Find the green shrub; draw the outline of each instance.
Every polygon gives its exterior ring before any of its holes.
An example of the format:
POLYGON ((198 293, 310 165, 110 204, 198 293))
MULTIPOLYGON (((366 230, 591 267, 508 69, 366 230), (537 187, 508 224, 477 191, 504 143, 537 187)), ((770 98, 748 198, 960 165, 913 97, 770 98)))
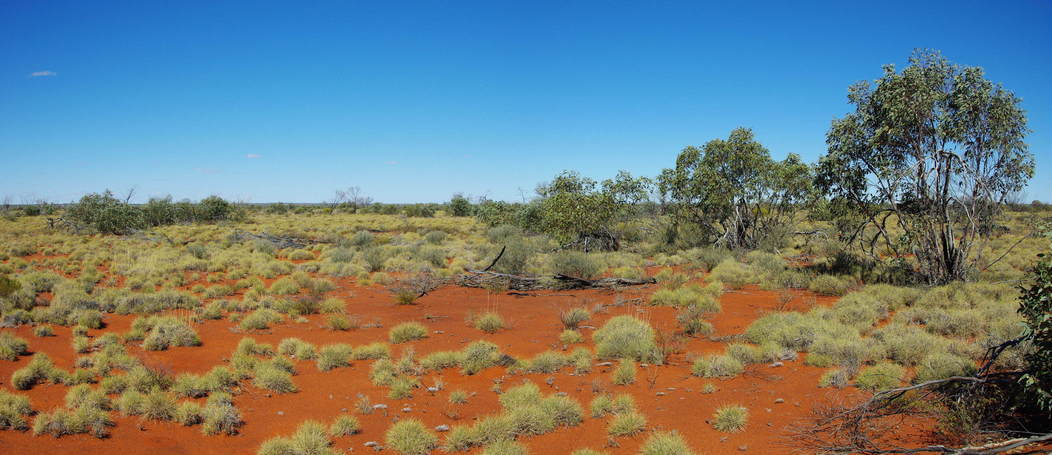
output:
POLYGON ((333 437, 347 436, 359 433, 361 430, 361 425, 359 421, 356 417, 349 415, 339 415, 329 427, 329 434, 333 437))
POLYGON ((566 329, 572 330, 576 330, 580 324, 591 318, 591 313, 586 308, 579 307, 566 310, 560 312, 560 320, 566 329))
POLYGON ((633 397, 628 394, 620 394, 614 397, 608 394, 598 395, 592 402, 590 408, 592 417, 598 418, 608 414, 618 414, 636 412, 636 405, 633 397))
POLYGON ((475 328, 487 333, 495 333, 505 327, 504 321, 499 314, 492 312, 486 312, 474 318, 473 323, 475 328))
POLYGON ((593 340, 596 344, 597 356, 602 359, 626 358, 651 363, 660 363, 662 357, 656 344, 654 330, 645 321, 627 315, 613 317, 601 328, 593 333, 593 340))
POLYGON ((289 437, 276 437, 264 442, 256 453, 259 455, 337 455, 337 451, 331 448, 332 443, 324 425, 314 420, 307 420, 301 424, 295 433, 289 437))
POLYGON ((293 393, 299 391, 293 382, 291 373, 271 362, 262 362, 256 367, 254 381, 254 386, 267 389, 280 393, 293 393))
POLYGON ((246 331, 257 330, 264 330, 269 328, 271 324, 281 321, 283 319, 281 315, 275 311, 268 308, 260 308, 246 315, 241 321, 239 325, 241 329, 246 331))
POLYGON ((612 383, 619 385, 628 385, 634 383, 636 379, 636 366, 634 361, 630 359, 622 359, 619 363, 617 368, 612 372, 612 383))
POLYGON ((854 280, 848 277, 842 277, 830 275, 819 275, 811 280, 808 289, 816 294, 828 296, 840 296, 845 294, 854 284, 854 280))
POLYGON ((715 267, 711 271, 708 278, 717 281, 721 282, 733 289, 739 289, 750 283, 754 282, 756 278, 753 272, 748 266, 737 261, 732 258, 727 258, 722 261, 715 267))
POLYGON ((317 355, 315 346, 307 342, 297 338, 285 338, 278 344, 278 352, 283 355, 294 357, 301 360, 310 360, 316 358, 317 355))
POLYGON ((50 325, 41 325, 34 328, 34 336, 41 337, 46 337, 55 336, 53 329, 50 325))
POLYGON ((26 366, 13 372, 10 381, 11 385, 20 390, 29 390, 39 382, 47 380, 52 380, 59 377, 60 371, 46 354, 37 352, 26 366))
POLYGON ((928 355, 921 361, 917 368, 914 382, 922 382, 956 376, 972 376, 977 370, 975 362, 970 359, 954 355, 949 353, 936 352, 928 355))
POLYGON ((185 426, 190 426, 198 424, 202 422, 203 418, 202 416, 203 412, 202 406, 198 403, 191 401, 186 401, 179 404, 175 411, 173 418, 173 420, 185 426))
POLYGON ((294 295, 299 293, 301 286, 297 281, 290 277, 282 277, 270 285, 269 292, 274 295, 294 295))
POLYGON ((176 413, 176 403, 169 393, 160 389, 154 389, 143 397, 142 408, 141 414, 144 418, 152 420, 165 421, 172 420, 176 413))
POLYGON ((637 412, 627 412, 623 413, 615 414, 608 424, 607 431, 611 436, 630 436, 641 432, 645 429, 646 423, 646 418, 641 414, 637 412))
POLYGON ((522 444, 512 441, 506 440, 504 441, 498 441, 486 446, 481 453, 481 455, 528 455, 528 450, 522 444))
POLYGON ((695 455, 682 437, 678 432, 654 432, 641 447, 638 455, 695 455))
POLYGON ((541 400, 540 407, 544 410, 545 414, 550 415, 558 426, 574 426, 578 425, 583 421, 584 411, 580 404, 573 399, 567 396, 551 395, 541 400))
POLYGON ((328 318, 328 325, 331 330, 338 331, 346 331, 352 328, 352 323, 347 317, 339 315, 333 315, 328 318))
POLYGON ((570 329, 565 329, 560 335, 559 339, 562 344, 566 345, 582 343, 584 342, 584 337, 579 331, 570 329))
POLYGON ((497 365, 503 360, 498 346, 488 341, 479 340, 471 343, 460 352, 460 365, 464 374, 468 375, 472 375, 486 368, 497 365))
POLYGON ((428 331, 426 327, 422 324, 414 322, 408 322, 394 326, 389 332, 389 338, 392 343, 396 344, 423 339, 427 337, 428 331))
POLYGON ((27 417, 31 416, 35 412, 30 405, 29 398, 21 395, 9 393, 0 389, 0 430, 16 430, 21 431, 29 429, 27 417))
POLYGON ((322 347, 319 352, 316 360, 317 366, 320 371, 328 371, 336 368, 350 366, 350 361, 355 349, 351 345, 343 344, 334 344, 322 347))
POLYGON ((850 379, 850 375, 847 369, 843 368, 836 368, 825 372, 821 377, 819 381, 819 387, 833 387, 840 388, 845 387, 850 379))
POLYGON ((24 339, 14 336, 8 332, 0 333, 0 359, 12 361, 17 360, 19 356, 28 354, 28 342, 24 339))
POLYGON ((381 342, 375 342, 369 344, 360 346, 354 349, 352 356, 354 360, 373 360, 385 358, 390 358, 390 347, 388 344, 381 342))
POLYGON ((449 402, 453 404, 464 404, 468 402, 469 397, 467 392, 462 390, 452 391, 449 395, 449 402))
POLYGON ((692 369, 692 375, 709 378, 722 377, 727 378, 736 376, 740 374, 744 371, 744 366, 741 361, 728 355, 710 355, 712 356, 701 357, 695 360, 692 369))
POLYGON ((203 421, 202 432, 207 435, 213 435, 222 433, 230 435, 237 434, 240 427, 243 423, 240 412, 234 407, 232 399, 230 395, 226 393, 217 393, 210 396, 202 411, 203 421))
POLYGON ((905 370, 902 366, 889 362, 885 362, 863 368, 856 378, 856 386, 863 390, 878 391, 898 387, 905 377, 905 370))
POLYGON ((717 409, 713 415, 712 424, 715 429, 722 432, 730 432, 734 433, 743 431, 748 421, 748 411, 745 407, 738 405, 727 405, 717 409))
POLYGON ((753 345, 742 343, 732 343, 726 346, 726 354, 744 364, 752 364, 761 363, 765 361, 764 355, 760 348, 753 345))
POLYGON ((395 423, 385 432, 385 440, 388 447, 403 455, 425 455, 430 453, 437 445, 438 439, 421 421, 411 418, 406 418, 395 423))
POLYGON ((590 254, 577 251, 567 250, 562 250, 549 256, 551 269, 556 273, 573 277, 587 279, 596 279, 605 268, 600 261, 590 254))
POLYGON ((174 346, 197 346, 201 344, 201 340, 193 329, 185 320, 172 316, 153 316, 146 318, 137 318, 132 325, 132 334, 145 333, 142 343, 142 347, 147 350, 156 351, 164 350, 174 346))
POLYGON ((558 352, 552 351, 547 351, 539 354, 529 361, 525 369, 529 373, 553 373, 570 364, 570 359, 566 356, 558 352))

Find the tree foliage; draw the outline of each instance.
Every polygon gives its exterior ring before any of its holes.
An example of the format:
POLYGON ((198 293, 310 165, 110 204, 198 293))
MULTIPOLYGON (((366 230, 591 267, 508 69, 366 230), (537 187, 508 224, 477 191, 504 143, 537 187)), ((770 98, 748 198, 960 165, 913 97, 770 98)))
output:
POLYGON ((1033 282, 1030 286, 1022 289, 1019 312, 1023 316, 1025 328, 1024 337, 1029 340, 1033 347, 1026 355, 1028 371, 1021 379, 1027 390, 1035 396, 1038 404, 1042 409, 1052 412, 1052 260, 1046 259, 1039 262, 1032 274, 1033 282))
POLYGON ((111 191, 84 195, 77 203, 69 205, 63 217, 77 228, 105 234, 127 234, 139 229, 181 223, 214 222, 241 218, 243 215, 237 206, 217 196, 210 196, 196 203, 185 200, 173 203, 171 196, 160 198, 152 198, 144 205, 135 205, 115 197, 111 191))
POLYGON ((565 244, 591 238, 614 239, 610 229, 612 224, 632 207, 647 198, 650 182, 645 178, 633 178, 627 171, 622 171, 614 178, 606 180, 601 184, 574 171, 563 171, 550 182, 538 186, 537 191, 539 198, 537 218, 542 230, 560 242, 565 244))
POLYGON ((977 242, 986 237, 1005 199, 1022 189, 1033 174, 1034 160, 1024 140, 1028 131, 1026 117, 1015 95, 985 78, 982 68, 955 65, 935 51, 918 51, 911 57, 909 66, 899 73, 893 65, 884 66, 884 75, 872 85, 863 81, 850 87, 848 97, 855 111, 834 121, 827 135, 828 153, 819 162, 818 184, 830 194, 843 211, 860 219, 854 237, 877 259, 883 249, 896 258, 912 253, 919 263, 920 273, 932 284, 967 278, 968 272, 985 260, 971 256, 977 242))
POLYGON ((730 248, 757 248, 773 239, 784 238, 798 205, 808 200, 812 193, 812 170, 793 153, 782 161, 773 161, 768 150, 756 140, 750 128, 739 128, 732 131, 727 139, 715 139, 700 147, 688 146, 678 155, 675 168, 664 170, 659 178, 659 190, 670 206, 672 217, 678 225, 686 224, 700 232, 703 242, 730 248))

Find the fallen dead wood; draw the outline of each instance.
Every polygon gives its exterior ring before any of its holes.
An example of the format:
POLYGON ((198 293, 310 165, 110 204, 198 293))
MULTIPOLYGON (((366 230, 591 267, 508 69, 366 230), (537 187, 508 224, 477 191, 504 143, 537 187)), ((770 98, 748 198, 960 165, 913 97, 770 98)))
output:
POLYGON ((241 230, 235 230, 231 236, 234 241, 257 240, 261 240, 269 242, 279 249, 284 249, 288 248, 301 249, 309 245, 323 242, 305 239, 296 238, 288 236, 278 236, 264 232, 259 234, 241 230))
POLYGON ((543 277, 523 276, 493 272, 486 270, 469 270, 457 277, 456 285, 467 287, 499 289, 503 288, 516 291, 533 291, 549 289, 610 289, 618 287, 643 285, 656 283, 655 278, 635 279, 614 277, 591 280, 560 274, 543 277))

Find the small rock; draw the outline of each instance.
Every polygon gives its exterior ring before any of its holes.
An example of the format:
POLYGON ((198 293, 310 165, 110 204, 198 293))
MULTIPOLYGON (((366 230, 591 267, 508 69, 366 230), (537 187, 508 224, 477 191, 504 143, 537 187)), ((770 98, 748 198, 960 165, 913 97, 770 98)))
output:
POLYGON ((560 391, 555 393, 556 396, 567 396, 567 393, 565 392, 560 391))
POLYGON ((367 441, 369 442, 365 442, 364 445, 366 447, 375 447, 379 446, 379 443, 375 441, 367 441))
POLYGON ((729 438, 726 436, 724 436, 720 438, 720 441, 721 443, 726 442, 729 438))
POLYGON ((772 367, 781 367, 785 365, 782 362, 778 361, 777 361, 769 365, 772 367))
POLYGON ((440 389, 436 387, 432 386, 427 388, 427 391, 431 393, 437 393, 440 389))
POLYGON ((612 362, 601 362, 596 365, 599 367, 607 367, 612 366, 612 362))
POLYGON ((664 392, 658 391, 660 392, 656 392, 656 396, 664 396, 667 394, 664 392))
POLYGON ((387 409, 388 407, 388 405, 384 404, 375 404, 371 407, 373 407, 373 409, 387 409))
POLYGON ((282 416, 284 415, 284 412, 282 411, 277 411, 277 415, 282 416))
POLYGON ((348 408, 342 408, 341 407, 340 412, 348 412, 348 408))
POLYGON ((412 412, 412 409, 409 407, 404 407, 402 410, 402 412, 407 413, 412 412))
POLYGON ((448 425, 442 424, 444 425, 439 425, 435 427, 435 431, 438 432, 446 432, 450 431, 450 427, 448 425))
POLYGON ((748 450, 748 446, 746 445, 742 445, 738 447, 738 450, 743 452, 748 450))
POLYGON ((776 403, 784 403, 785 400, 782 398, 778 398, 773 401, 776 403))
POLYGON ((545 383, 550 386, 555 383, 555 378, 553 377, 549 377, 545 379, 545 383))
POLYGON ((675 387, 667 387, 666 390, 670 391, 674 391, 678 389, 675 387))

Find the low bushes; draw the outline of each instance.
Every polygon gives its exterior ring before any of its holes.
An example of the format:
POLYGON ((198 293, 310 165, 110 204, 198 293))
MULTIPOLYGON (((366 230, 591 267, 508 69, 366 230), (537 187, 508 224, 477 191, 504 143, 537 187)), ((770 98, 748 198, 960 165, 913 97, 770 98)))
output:
POLYGON ((408 322, 394 326, 389 332, 389 338, 391 342, 395 344, 418 340, 422 339, 427 337, 428 331, 426 327, 422 324, 414 322, 408 322))
POLYGON ((624 412, 615 414, 608 424, 607 431, 611 436, 630 436, 642 432, 646 425, 646 418, 641 414, 637 412, 624 412))
POLYGON ((593 340, 596 344, 597 356, 601 359, 609 359, 624 358, 651 363, 661 363, 662 356, 656 344, 654 330, 644 321, 631 316, 623 315, 612 318, 601 328, 593 333, 593 340))
POLYGON ((678 432, 654 432, 641 447, 638 455, 695 455, 682 437, 678 432))
POLYGON ((472 324, 475 328, 487 333, 495 333, 506 326, 505 325, 504 321, 499 314, 492 312, 487 312, 473 318, 472 324))
POLYGON ((744 371, 744 366, 741 361, 728 355, 713 355, 696 359, 692 368, 692 374, 702 377, 711 378, 720 377, 727 378, 736 376, 740 374, 744 371))
POLYGON ((131 331, 125 335, 125 339, 129 340, 142 339, 142 347, 147 350, 156 351, 164 350, 174 346, 200 346, 201 341, 196 332, 185 320, 172 316, 151 316, 145 318, 139 317, 133 322, 131 331))
POLYGON ((729 405, 718 408, 715 412, 712 419, 712 425, 718 431, 735 433, 743 431, 747 423, 748 417, 748 411, 745 407, 738 405, 729 405))
POLYGON ((878 391, 898 387, 904 379, 906 371, 902 366, 889 362, 885 362, 863 368, 855 379, 856 386, 863 390, 878 391))
POLYGON ((21 431, 29 429, 27 417, 31 416, 34 412, 30 405, 30 401, 28 397, 21 395, 9 393, 0 389, 0 430, 17 430, 21 431))
POLYGON ((314 420, 307 420, 301 424, 295 433, 289 437, 278 437, 265 441, 257 452, 258 455, 337 455, 337 451, 331 448, 332 443, 324 425, 314 420))
POLYGON ((407 418, 398 421, 389 427, 385 434, 385 439, 387 446, 402 455, 428 455, 433 449, 437 447, 438 439, 421 421, 411 418, 407 418))
POLYGON ((24 339, 15 336, 6 332, 0 333, 0 359, 12 361, 17 360, 19 356, 26 355, 28 352, 28 342, 24 339))
POLYGON ((612 382, 617 385, 628 385, 634 383, 636 379, 636 366, 634 361, 630 359, 622 359, 619 363, 617 368, 612 372, 612 382))

